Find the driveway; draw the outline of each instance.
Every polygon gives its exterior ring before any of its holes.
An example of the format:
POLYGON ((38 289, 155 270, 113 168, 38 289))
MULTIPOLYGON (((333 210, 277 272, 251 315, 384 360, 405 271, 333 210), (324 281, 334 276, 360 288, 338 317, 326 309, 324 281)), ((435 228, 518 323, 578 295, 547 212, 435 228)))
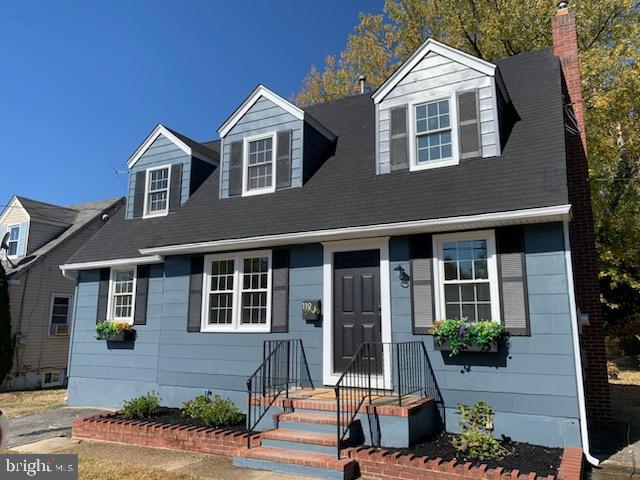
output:
POLYGON ((9 419, 8 447, 30 443, 47 438, 63 436, 70 437, 71 433, 71 425, 73 420, 103 412, 102 410, 86 408, 63 407, 58 409, 51 410, 40 413, 22 416, 9 419))

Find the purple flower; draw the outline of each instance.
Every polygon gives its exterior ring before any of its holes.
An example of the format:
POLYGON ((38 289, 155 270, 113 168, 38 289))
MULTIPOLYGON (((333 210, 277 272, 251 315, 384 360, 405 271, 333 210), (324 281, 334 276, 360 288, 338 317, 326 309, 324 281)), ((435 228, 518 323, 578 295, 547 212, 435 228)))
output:
POLYGON ((463 325, 462 324, 459 328, 459 335, 464 335, 466 331, 466 327, 463 325))

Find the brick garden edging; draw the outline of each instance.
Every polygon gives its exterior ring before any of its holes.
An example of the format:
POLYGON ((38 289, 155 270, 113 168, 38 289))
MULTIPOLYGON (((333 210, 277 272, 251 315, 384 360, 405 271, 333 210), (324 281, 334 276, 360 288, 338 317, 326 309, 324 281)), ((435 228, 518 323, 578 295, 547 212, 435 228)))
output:
MULTIPOLYGON (((74 420, 72 424, 72 436, 78 438, 100 440, 139 445, 183 450, 204 453, 232 456, 234 451, 246 447, 247 437, 245 433, 230 430, 142 421, 115 419, 116 413, 111 413, 74 420)), ((440 458, 432 459, 410 455, 403 455, 396 451, 392 453, 387 449, 358 447, 343 450, 343 457, 357 461, 361 476, 366 479, 377 480, 474 480, 478 479, 491 480, 554 480, 554 476, 540 477, 533 473, 522 474, 516 470, 505 475, 502 468, 489 469, 484 465, 472 467, 471 463, 457 465, 456 461, 444 462, 440 458)), ((582 452, 579 448, 565 447, 556 480, 580 480, 582 471, 582 452)), ((252 446, 260 446, 260 435, 252 435, 252 446)))
MULTIPOLYGON (((454 460, 445 463, 441 458, 433 459, 411 455, 403 455, 398 451, 393 452, 380 448, 360 448, 347 449, 344 455, 357 461, 360 468, 360 473, 363 478, 374 480, 392 480, 396 479, 411 480, 473 480, 477 479, 496 480, 553 480, 557 478, 552 475, 545 477, 537 476, 535 472, 521 474, 517 469, 506 474, 501 467, 494 469, 488 469, 486 465, 473 467, 471 463, 459 464, 454 460)), ((561 463, 558 472, 557 480, 580 480, 582 468, 582 449, 565 446, 561 463)))
MULTIPOLYGON (((125 420, 113 418, 118 414, 110 413, 72 421, 72 436, 76 438, 91 439, 108 441, 154 447, 169 448, 196 452, 231 456, 233 450, 247 445, 247 435, 242 432, 225 429, 221 429, 172 424, 166 424, 148 421, 125 420)), ((259 436, 252 435, 252 445, 260 445, 259 436)))

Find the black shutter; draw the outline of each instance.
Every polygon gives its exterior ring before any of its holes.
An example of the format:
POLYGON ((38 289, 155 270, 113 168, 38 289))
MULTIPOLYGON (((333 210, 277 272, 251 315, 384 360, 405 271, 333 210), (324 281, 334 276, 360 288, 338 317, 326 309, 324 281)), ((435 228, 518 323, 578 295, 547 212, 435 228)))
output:
POLYGON ((182 179, 182 171, 183 167, 182 163, 179 163, 171 165, 170 179, 169 204, 168 212, 174 212, 180 207, 181 203, 182 179))
POLYGON ((198 255, 191 257, 191 269, 190 278, 189 299, 188 316, 187 331, 192 332, 201 332, 202 300, 203 273, 204 261, 204 256, 198 255))
POLYGON ((507 330, 513 335, 529 335, 530 331, 525 257, 524 242, 524 231, 522 225, 512 227, 501 227, 496 230, 500 292, 502 321, 507 330))
POLYGON ((408 169, 408 145, 407 106, 404 105, 390 110, 390 166, 392 171, 404 169, 408 169))
POLYGON ((480 125, 477 89, 472 91, 462 92, 458 93, 458 103, 460 158, 464 159, 481 156, 480 125))
POLYGON ((110 276, 110 268, 104 268, 99 270, 99 286, 98 291, 97 312, 96 323, 100 321, 107 320, 108 314, 107 310, 108 308, 109 284, 110 276))
POLYGON ((144 213, 144 202, 146 183, 146 171, 140 171, 136 173, 135 182, 133 202, 134 206, 133 211, 133 217, 142 217, 144 213))
POLYGON ((271 332, 278 333, 288 332, 288 321, 289 283, 289 249, 274 249, 272 256, 272 287, 271 332))
POLYGON ((242 194, 243 173, 243 141, 236 141, 231 143, 230 148, 229 180, 228 192, 229 196, 240 195, 242 194))
POLYGON ((276 170, 276 188, 286 188, 291 186, 291 130, 287 130, 285 131, 281 131, 277 133, 277 150, 276 148, 277 155, 275 172, 276 170))
POLYGON ((133 325, 146 325, 147 321, 146 316, 147 311, 148 289, 150 265, 137 265, 136 283, 134 320, 133 325))
POLYGON ((428 334, 434 320, 434 300, 432 239, 431 235, 425 234, 410 236, 411 268, 412 308, 412 325, 414 334, 428 334))

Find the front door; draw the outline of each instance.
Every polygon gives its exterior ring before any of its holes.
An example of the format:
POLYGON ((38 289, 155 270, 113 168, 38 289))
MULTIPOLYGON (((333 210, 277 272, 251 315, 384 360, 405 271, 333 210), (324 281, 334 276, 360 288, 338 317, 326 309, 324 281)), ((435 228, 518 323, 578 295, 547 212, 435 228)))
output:
MULTIPOLYGON (((334 253, 333 332, 333 356, 334 373, 342 373, 358 349, 362 342, 381 342, 380 283, 380 251, 376 250, 371 250, 344 252, 338 252, 334 253)), ((375 373, 382 373, 382 353, 379 348, 370 348, 371 356, 370 361, 375 373)))

